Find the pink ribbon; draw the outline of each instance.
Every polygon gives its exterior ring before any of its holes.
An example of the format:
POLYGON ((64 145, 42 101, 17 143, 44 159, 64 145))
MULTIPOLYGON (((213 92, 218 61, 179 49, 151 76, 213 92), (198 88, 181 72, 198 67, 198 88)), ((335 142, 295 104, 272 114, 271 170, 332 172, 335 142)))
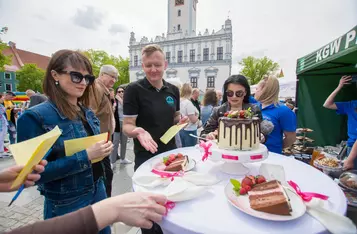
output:
POLYGON ((311 201, 313 197, 318 198, 323 200, 327 200, 328 198, 328 196, 322 195, 322 194, 306 192, 301 192, 301 191, 298 185, 292 181, 288 181, 288 183, 296 192, 303 200, 303 201, 307 201, 307 202, 311 201))
POLYGON ((207 160, 209 155, 212 155, 212 152, 209 152, 209 150, 212 145, 212 144, 213 143, 209 142, 200 141, 200 145, 198 145, 204 149, 204 154, 202 158, 202 162, 203 161, 207 160))
POLYGON ((174 177, 181 177, 185 174, 184 173, 183 171, 173 172, 175 173, 161 171, 154 169, 153 168, 151 172, 155 174, 160 176, 162 178, 171 178, 171 181, 175 180, 174 179, 174 177))
POLYGON ((175 207, 175 202, 170 201, 168 200, 165 205, 164 205, 166 209, 165 215, 166 217, 167 213, 175 207))
POLYGON ((264 157, 261 155, 253 155, 249 157, 252 159, 250 160, 254 160, 261 159, 264 157))
POLYGON ((224 159, 235 160, 235 161, 239 160, 239 157, 237 156, 228 155, 222 154, 222 158, 224 159))

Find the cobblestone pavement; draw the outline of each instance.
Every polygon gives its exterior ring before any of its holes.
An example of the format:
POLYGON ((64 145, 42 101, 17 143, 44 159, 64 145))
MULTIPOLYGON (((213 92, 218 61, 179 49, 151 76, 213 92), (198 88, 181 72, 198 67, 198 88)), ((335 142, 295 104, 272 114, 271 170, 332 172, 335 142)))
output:
MULTIPOLYGON (((0 233, 8 231, 43 219, 43 204, 44 200, 35 187, 31 187, 23 191, 19 197, 11 207, 7 206, 16 192, 8 193, 0 193, 0 233)), ((132 190, 132 182, 131 178, 133 174, 133 164, 121 165, 117 161, 117 167, 114 173, 112 195, 118 195, 132 190)), ((133 234, 140 233, 139 229, 126 226, 122 224, 117 224, 112 226, 113 233, 120 234, 124 233, 133 234)), ((15 163, 12 157, 10 158, 0 158, 0 170, 15 164, 15 163)), ((132 141, 128 144, 127 157, 128 159, 133 160, 134 158, 132 141)))

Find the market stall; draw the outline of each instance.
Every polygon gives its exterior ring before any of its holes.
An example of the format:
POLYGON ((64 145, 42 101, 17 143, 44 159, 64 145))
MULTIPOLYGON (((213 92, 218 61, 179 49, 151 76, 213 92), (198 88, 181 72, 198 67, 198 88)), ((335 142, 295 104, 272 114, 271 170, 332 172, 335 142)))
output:
MULTIPOLYGON (((337 86, 340 78, 344 75, 350 75, 357 74, 357 25, 352 30, 317 50, 297 60, 297 67, 296 104, 298 107, 297 115, 299 127, 315 129, 310 135, 315 141, 315 145, 325 146, 326 145, 335 145, 347 139, 347 130, 346 117, 337 115, 334 111, 323 108, 324 101, 337 86)), ((356 91, 357 83, 352 83, 349 87, 345 87, 336 98, 336 101, 345 101, 357 99, 357 93, 356 91)))

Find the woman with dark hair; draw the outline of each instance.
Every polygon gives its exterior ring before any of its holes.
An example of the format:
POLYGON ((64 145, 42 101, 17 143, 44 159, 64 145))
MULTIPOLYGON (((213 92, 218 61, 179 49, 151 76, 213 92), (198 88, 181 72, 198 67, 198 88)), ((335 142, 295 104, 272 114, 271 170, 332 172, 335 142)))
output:
POLYGON ((120 145, 120 163, 123 164, 129 164, 133 162, 125 158, 128 138, 124 133, 122 130, 123 122, 123 106, 124 88, 122 87, 118 87, 115 92, 116 93, 115 97, 114 112, 115 124, 115 130, 113 136, 113 141, 114 149, 111 154, 110 156, 110 160, 112 165, 112 169, 115 170, 116 166, 116 160, 117 162, 119 143, 120 145))
POLYGON ((201 108, 201 115, 202 125, 204 126, 207 121, 211 115, 214 107, 217 106, 218 102, 217 95, 215 90, 207 90, 204 96, 203 101, 203 105, 201 108))
POLYGON ((261 111, 257 105, 251 104, 249 103, 250 91, 250 87, 246 78, 242 75, 233 75, 227 79, 224 84, 224 91, 222 105, 214 108, 211 116, 206 123, 202 132, 201 131, 201 136, 205 137, 209 140, 213 140, 217 138, 218 121, 220 117, 224 116, 225 113, 231 110, 235 111, 251 109, 254 115, 258 115, 259 118, 262 119, 261 111))
MULTIPOLYGON (((113 148, 112 143, 103 141, 99 142, 88 148, 70 156, 66 156, 63 141, 100 134, 100 122, 91 110, 87 108, 89 101, 89 89, 93 88, 94 77, 90 60, 78 51, 60 50, 53 55, 47 68, 43 84, 43 89, 49 100, 33 107, 24 112, 20 117, 17 124, 18 143, 38 136, 50 131, 57 126, 62 130, 62 134, 53 146, 51 152, 47 158, 48 163, 38 182, 38 189, 45 198, 44 205, 44 220, 66 214, 95 203, 107 198, 103 180, 104 176, 104 167, 100 161, 91 165, 91 161, 109 155, 113 148)), ((110 228, 106 227, 99 233, 111 233, 110 228)))

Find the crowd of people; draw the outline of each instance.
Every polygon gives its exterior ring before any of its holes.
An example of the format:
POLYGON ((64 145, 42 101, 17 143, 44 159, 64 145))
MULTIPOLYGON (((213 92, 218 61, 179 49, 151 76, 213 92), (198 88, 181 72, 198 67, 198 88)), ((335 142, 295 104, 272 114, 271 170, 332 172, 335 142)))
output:
MULTIPOLYGON (((45 97, 34 104, 30 104, 15 122, 11 121, 11 93, 6 93, 1 99, 4 105, 0 105, 2 116, 0 128, 3 139, 6 134, 5 126, 9 127, 10 143, 21 142, 42 135, 57 126, 61 128, 62 134, 53 146, 50 155, 39 165, 35 168, 36 172, 28 177, 27 185, 34 185, 35 181, 38 189, 44 197, 44 220, 12 232, 19 233, 27 230, 31 233, 62 233, 71 229, 75 233, 110 233, 110 224, 120 221, 127 224, 141 227, 143 234, 162 232, 158 223, 164 217, 166 200, 164 196, 145 193, 130 193, 111 198, 113 171, 117 163, 128 164, 132 162, 125 158, 128 138, 134 138, 135 170, 149 159, 161 153, 180 147, 196 146, 198 136, 210 140, 217 139, 218 121, 227 111, 251 110, 262 122, 267 121, 274 127, 268 132, 264 134, 264 143, 270 152, 281 154, 283 149, 292 145, 296 139, 296 119, 292 100, 284 104, 279 101, 279 81, 274 75, 267 75, 259 82, 256 92, 252 95, 247 78, 242 75, 234 75, 227 77, 223 86, 216 90, 212 89, 206 90, 200 102, 200 91, 187 83, 168 83, 163 77, 168 64, 163 51, 158 45, 148 45, 142 49, 142 67, 147 77, 113 91, 113 87, 118 78, 118 70, 112 65, 102 65, 97 79, 93 74, 92 66, 87 58, 78 51, 61 50, 54 53, 47 68, 43 85, 45 97), (101 133, 109 133, 109 141, 102 141, 69 157, 65 156, 64 141, 72 139, 95 135, 101 133), (161 143, 160 138, 172 125, 188 123, 168 144, 161 143), (101 158, 104 160, 94 163, 90 161, 101 158), (11 130, 10 121, 15 127, 16 131, 11 130)), ((8 193, 12 181, 22 168, 16 165, 0 174, 0 190, 8 193)), ((324 103, 327 108, 337 109, 341 114, 356 115, 354 103, 345 104, 332 102, 338 90, 324 103)), ((350 160, 356 159, 357 151, 354 135, 351 128, 349 132, 351 152, 350 160)), ((350 80, 346 77, 341 80, 340 87, 350 80)), ((354 126, 356 120, 354 116, 349 125, 354 126)), ((36 94, 29 91, 32 96, 36 94)))

